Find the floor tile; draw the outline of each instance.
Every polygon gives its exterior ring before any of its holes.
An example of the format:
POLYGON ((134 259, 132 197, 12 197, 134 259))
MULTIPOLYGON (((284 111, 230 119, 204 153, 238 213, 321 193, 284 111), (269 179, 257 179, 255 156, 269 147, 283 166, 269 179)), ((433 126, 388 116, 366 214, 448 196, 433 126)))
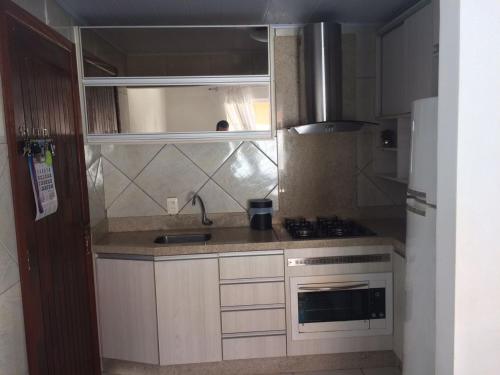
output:
POLYGON ((386 367, 384 368, 380 368, 364 369, 362 370, 364 375, 401 375, 401 372, 398 368, 394 367, 386 367))

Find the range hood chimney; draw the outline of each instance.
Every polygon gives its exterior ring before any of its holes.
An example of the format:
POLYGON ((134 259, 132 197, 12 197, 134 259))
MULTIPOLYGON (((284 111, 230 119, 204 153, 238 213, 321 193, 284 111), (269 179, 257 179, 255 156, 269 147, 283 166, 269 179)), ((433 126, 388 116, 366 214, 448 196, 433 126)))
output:
POLYGON ((301 125, 290 128, 290 131, 300 134, 325 133, 360 130, 364 125, 376 125, 375 123, 362 121, 344 120, 342 116, 342 50, 341 27, 338 23, 315 23, 304 26, 304 54, 306 110, 307 120, 306 124, 301 125))

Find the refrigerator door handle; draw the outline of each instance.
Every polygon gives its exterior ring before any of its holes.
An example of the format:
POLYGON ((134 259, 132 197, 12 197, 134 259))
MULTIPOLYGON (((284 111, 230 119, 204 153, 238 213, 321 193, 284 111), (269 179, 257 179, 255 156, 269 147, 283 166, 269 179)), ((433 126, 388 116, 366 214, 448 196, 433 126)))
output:
POLYGON ((411 189, 408 189, 408 195, 413 196, 411 197, 422 199, 424 202, 425 204, 426 200, 426 193, 411 189))
POLYGON ((414 207, 409 204, 407 204, 407 209, 408 211, 418 215, 421 216, 425 217, 426 216, 426 212, 425 211, 414 207))
POLYGON ((425 200, 412 195, 407 195, 407 200, 413 200, 418 203, 429 207, 432 208, 436 209, 438 207, 434 204, 432 204, 425 201, 425 200))

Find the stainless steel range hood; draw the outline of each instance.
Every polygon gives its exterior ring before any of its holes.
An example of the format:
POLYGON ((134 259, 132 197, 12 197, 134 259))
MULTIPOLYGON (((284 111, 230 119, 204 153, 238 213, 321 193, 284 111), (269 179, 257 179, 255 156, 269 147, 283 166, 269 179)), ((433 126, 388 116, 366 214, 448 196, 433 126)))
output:
POLYGON ((376 125, 376 123, 343 119, 342 114, 342 52, 341 25, 334 23, 317 23, 305 25, 304 30, 304 60, 305 94, 307 123, 290 128, 291 131, 301 134, 322 133, 327 133, 345 131, 356 131, 367 125, 376 125))

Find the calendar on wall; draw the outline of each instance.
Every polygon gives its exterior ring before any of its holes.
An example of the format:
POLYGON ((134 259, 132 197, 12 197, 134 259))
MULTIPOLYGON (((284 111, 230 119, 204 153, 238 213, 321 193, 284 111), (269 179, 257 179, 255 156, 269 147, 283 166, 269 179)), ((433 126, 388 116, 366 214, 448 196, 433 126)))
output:
MULTIPOLYGON (((56 212, 58 208, 58 200, 55 183, 53 164, 53 160, 55 153, 55 147, 51 139, 47 138, 35 139, 30 139, 28 132, 25 135, 24 154, 27 158, 36 208, 36 213, 35 220, 38 221, 56 212)), ((48 135, 45 130, 43 133, 44 136, 48 135)))

